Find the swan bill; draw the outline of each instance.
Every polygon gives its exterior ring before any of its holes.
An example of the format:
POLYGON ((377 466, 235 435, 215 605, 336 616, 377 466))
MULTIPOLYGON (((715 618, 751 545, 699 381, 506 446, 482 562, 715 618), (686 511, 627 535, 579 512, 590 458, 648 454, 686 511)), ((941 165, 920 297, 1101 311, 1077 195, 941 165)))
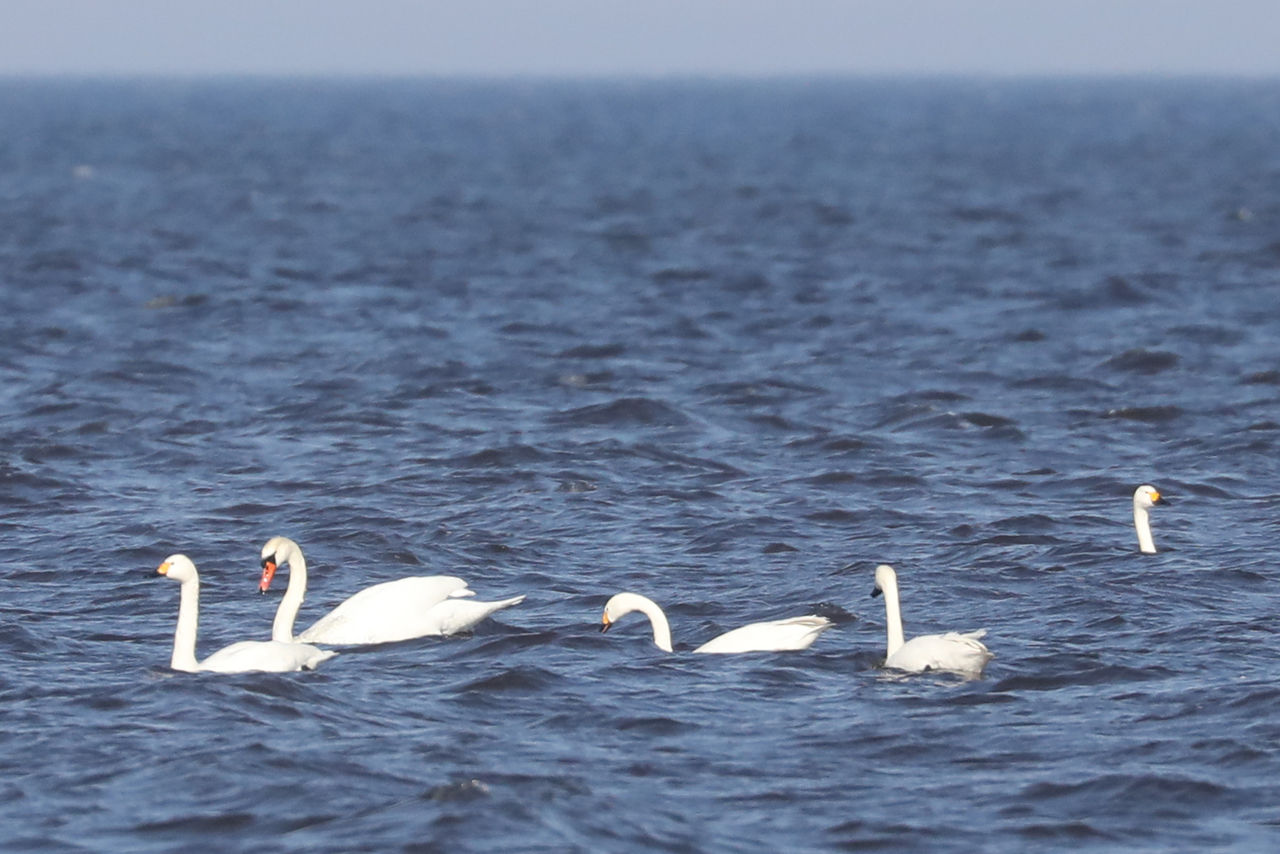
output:
POLYGON ((164 562, 158 566, 156 570, 156 574, 163 575, 167 575, 169 571, 171 564, 168 562, 164 562))
POLYGON ((259 592, 264 594, 268 591, 277 568, 275 561, 270 558, 264 558, 262 561, 262 572, 259 585, 259 592))
POLYGON ((1152 499, 1152 503, 1156 505, 1168 505, 1172 503, 1158 492, 1155 492, 1151 497, 1152 499))
POLYGON ((599 630, 602 633, 606 632, 611 628, 612 622, 609 618, 607 613, 602 616, 602 622, 601 626, 599 630))
POLYGON ((882 590, 876 585, 871 592, 870 596, 873 598, 878 597, 882 595, 882 590))

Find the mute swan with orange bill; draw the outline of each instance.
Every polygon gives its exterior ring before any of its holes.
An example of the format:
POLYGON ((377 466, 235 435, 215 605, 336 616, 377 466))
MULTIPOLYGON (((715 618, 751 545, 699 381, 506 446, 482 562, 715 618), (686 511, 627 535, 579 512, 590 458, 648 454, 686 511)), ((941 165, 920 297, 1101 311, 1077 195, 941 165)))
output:
POLYGON ((395 642, 426 636, 451 635, 467 631, 496 611, 516 605, 523 601, 524 595, 498 601, 478 601, 467 598, 475 595, 461 578, 449 576, 414 576, 373 585, 354 594, 294 638, 293 626, 306 592, 308 578, 306 562, 299 545, 289 538, 278 536, 270 539, 261 550, 262 573, 259 584, 259 592, 266 592, 278 567, 289 565, 289 582, 273 622, 272 637, 275 641, 297 641, 338 645, 363 645, 395 642))

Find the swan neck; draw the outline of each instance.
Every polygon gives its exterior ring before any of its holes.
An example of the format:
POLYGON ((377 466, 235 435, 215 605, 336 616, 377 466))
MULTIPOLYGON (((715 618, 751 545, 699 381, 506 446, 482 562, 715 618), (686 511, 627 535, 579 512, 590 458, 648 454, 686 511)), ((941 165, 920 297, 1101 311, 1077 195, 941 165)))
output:
POLYGON ((287 588, 278 608, 273 622, 272 633, 272 641, 293 642, 293 627, 300 608, 304 600, 307 584, 307 569, 305 560, 299 548, 290 548, 285 554, 279 556, 282 562, 287 561, 289 568, 289 576, 287 588))
POLYGON ((1156 552, 1149 522, 1149 513, 1145 508, 1135 504, 1134 509, 1134 521, 1139 543, 1141 553, 1153 554, 1156 552))
POLYGON ((639 610, 649 618, 653 632, 654 643, 665 652, 673 652, 672 641, 669 623, 663 611, 656 603, 649 600, 640 603, 639 610))
POLYGON ((195 652, 198 627, 198 619, 199 581, 197 576, 181 583, 179 611, 171 659, 171 668, 178 671, 195 672, 199 669, 195 652))
POLYGON ((883 585, 881 591, 884 599, 886 612, 887 646, 886 658, 891 657, 904 645, 904 633, 900 610, 899 593, 896 579, 891 579, 883 585))

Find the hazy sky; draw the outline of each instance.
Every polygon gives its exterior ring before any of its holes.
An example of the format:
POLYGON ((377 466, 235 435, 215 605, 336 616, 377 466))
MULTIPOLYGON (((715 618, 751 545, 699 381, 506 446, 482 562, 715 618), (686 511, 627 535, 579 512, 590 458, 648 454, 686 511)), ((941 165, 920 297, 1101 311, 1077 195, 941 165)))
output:
POLYGON ((167 74, 245 73, 260 74, 658 74, 932 73, 1060 74, 1157 73, 1280 74, 1280 0, 789 0, 449 0, 25 0, 0 0, 0 74, 54 73, 167 74))

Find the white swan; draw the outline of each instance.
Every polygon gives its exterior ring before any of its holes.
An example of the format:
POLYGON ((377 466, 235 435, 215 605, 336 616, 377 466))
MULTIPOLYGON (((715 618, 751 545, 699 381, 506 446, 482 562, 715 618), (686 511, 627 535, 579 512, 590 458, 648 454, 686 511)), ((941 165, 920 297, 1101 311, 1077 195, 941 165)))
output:
MULTIPOLYGON (((821 633, 834 624, 822 616, 810 615, 767 622, 753 623, 725 633, 696 648, 692 652, 719 654, 764 651, 780 651, 801 650, 810 646, 821 633)), ((638 611, 646 615, 651 622, 655 645, 667 652, 673 652, 669 623, 660 607, 651 599, 635 593, 623 592, 615 595, 606 603, 602 619, 602 632, 627 613, 638 611)))
POLYGON ((911 672, 940 670, 975 675, 979 675, 993 655, 978 639, 986 635, 986 629, 965 633, 948 632, 940 635, 922 635, 905 642, 900 611, 899 595, 896 574, 892 567, 882 564, 875 569, 875 585, 871 596, 884 595, 887 620, 887 655, 884 667, 911 672))
POLYGON ((1133 496, 1133 509, 1134 523, 1138 538, 1140 551, 1147 554, 1153 554, 1157 551, 1154 544, 1149 521, 1149 509, 1156 505, 1166 505, 1171 502, 1164 498, 1154 486, 1144 484, 1138 487, 1133 496))
MULTIPOLYGON (((465 598, 475 596, 462 579, 450 576, 416 576, 373 585, 354 594, 297 636, 296 640, 314 643, 353 645, 388 643, 432 635, 451 635, 466 631, 496 611, 518 604, 525 599, 522 595, 499 601, 478 601, 465 598)), ((299 545, 285 537, 278 536, 270 539, 261 550, 262 573, 259 585, 260 592, 266 593, 277 567, 289 564, 289 582, 273 622, 272 637, 276 642, 294 640, 293 625, 306 593, 308 569, 299 545)))
POLYGON ((235 643, 215 652, 202 661, 197 660, 195 652, 198 627, 199 579, 195 564, 183 554, 173 554, 157 567, 157 573, 180 582, 180 603, 170 667, 177 671, 233 673, 260 671, 273 672, 288 672, 312 668, 337 653, 306 644, 271 641, 247 641, 235 643))

